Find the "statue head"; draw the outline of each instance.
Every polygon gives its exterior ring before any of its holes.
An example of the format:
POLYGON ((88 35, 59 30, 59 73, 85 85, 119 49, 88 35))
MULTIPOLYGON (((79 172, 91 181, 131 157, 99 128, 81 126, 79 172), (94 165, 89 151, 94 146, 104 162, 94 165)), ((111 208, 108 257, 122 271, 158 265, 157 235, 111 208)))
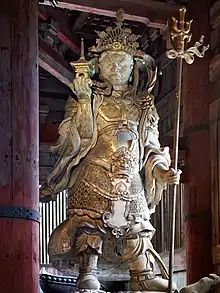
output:
POLYGON ((134 61, 133 60, 133 56, 129 54, 124 51, 113 51, 109 50, 111 51, 106 51, 104 52, 100 55, 98 64, 101 77, 108 81, 108 82, 114 86, 118 86, 127 84, 133 70, 134 61))
POLYGON ((99 82, 93 84, 97 91, 100 87, 102 94, 105 88, 105 94, 109 95, 113 87, 122 85, 129 84, 128 90, 126 94, 131 95, 136 99, 137 96, 146 100, 150 93, 156 81, 156 70, 155 61, 149 55, 145 55, 142 51, 138 50, 139 46, 139 42, 137 42, 140 36, 132 33, 131 29, 126 27, 123 23, 124 18, 124 14, 123 10, 119 10, 116 14, 116 25, 113 27, 107 27, 105 31, 97 32, 99 38, 96 41, 96 46, 90 47, 90 56, 96 57, 93 59, 95 66, 96 78, 104 82, 104 85, 99 82))
POLYGON ((132 34, 131 30, 123 25, 124 14, 123 10, 119 10, 116 14, 116 27, 107 27, 106 31, 98 32, 97 33, 99 37, 96 42, 97 43, 96 48, 94 45, 90 50, 90 52, 97 57, 98 61, 98 67, 100 75, 103 79, 107 81, 112 85, 122 85, 127 84, 133 70, 134 62, 134 55, 136 55, 138 51, 137 49, 139 45, 139 43, 135 41, 139 38, 139 36, 132 34))

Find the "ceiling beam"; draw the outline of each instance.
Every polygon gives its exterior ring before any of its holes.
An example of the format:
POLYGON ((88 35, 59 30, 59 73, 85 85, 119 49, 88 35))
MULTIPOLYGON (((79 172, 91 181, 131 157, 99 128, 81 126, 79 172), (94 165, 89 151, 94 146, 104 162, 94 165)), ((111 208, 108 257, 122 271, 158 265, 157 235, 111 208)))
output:
POLYGON ((43 68, 53 76, 55 77, 63 83, 68 86, 73 81, 74 77, 74 72, 71 67, 69 63, 63 59, 63 58, 59 53, 54 50, 46 43, 42 40, 40 40, 39 43, 39 65, 43 68))
MULTIPOLYGON (((109 1, 99 0, 59 0, 57 2, 59 7, 64 9, 82 11, 88 13, 98 14, 111 17, 115 17, 115 13, 118 9, 123 8, 125 12, 125 19, 145 23, 147 26, 162 29, 166 24, 168 19, 169 19, 173 16, 178 16, 178 13, 180 6, 175 4, 166 3, 158 1, 150 0, 113 0, 109 1)), ((50 5, 50 1, 45 0, 43 4, 50 5)))
POLYGON ((80 31, 81 28, 84 23, 87 19, 89 15, 90 14, 86 12, 86 13, 81 12, 79 16, 76 19, 71 29, 74 32, 80 31))
POLYGON ((68 87, 64 84, 60 82, 54 77, 49 74, 47 75, 50 75, 46 77, 42 77, 40 74, 39 81, 40 99, 43 97, 50 97, 54 100, 56 98, 62 97, 62 101, 63 99, 65 101, 71 93, 71 91, 69 87, 68 87))
POLYGON ((51 18, 56 22, 56 27, 53 26, 53 30, 54 30, 57 36, 66 46, 72 50, 75 54, 80 55, 79 42, 73 35, 70 31, 63 23, 62 17, 63 19, 65 15, 60 12, 61 13, 55 13, 55 9, 52 9, 46 10, 44 6, 40 5, 38 15, 41 20, 45 21, 49 21, 50 17, 51 18))

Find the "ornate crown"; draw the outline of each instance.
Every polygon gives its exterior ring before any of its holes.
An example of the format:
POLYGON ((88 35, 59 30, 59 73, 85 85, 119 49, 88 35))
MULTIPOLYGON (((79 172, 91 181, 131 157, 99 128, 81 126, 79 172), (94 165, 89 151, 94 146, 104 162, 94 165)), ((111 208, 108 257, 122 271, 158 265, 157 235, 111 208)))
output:
POLYGON ((99 37, 100 38, 96 40, 96 46, 90 47, 90 51, 92 55, 96 55, 108 50, 117 51, 124 51, 132 55, 136 55, 138 52, 139 43, 135 41, 141 37, 132 33, 131 29, 123 27, 123 23, 124 17, 124 13, 123 9, 120 9, 116 14, 116 27, 108 27, 107 26, 106 31, 96 31, 99 37))

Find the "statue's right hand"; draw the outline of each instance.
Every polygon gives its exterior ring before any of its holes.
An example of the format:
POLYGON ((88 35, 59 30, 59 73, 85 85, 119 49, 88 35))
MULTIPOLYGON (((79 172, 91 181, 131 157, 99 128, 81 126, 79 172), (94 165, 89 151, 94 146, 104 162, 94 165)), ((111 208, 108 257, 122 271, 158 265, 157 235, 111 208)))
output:
POLYGON ((90 99, 91 97, 92 91, 90 87, 91 85, 91 80, 89 79, 87 79, 83 76, 81 76, 79 77, 73 81, 74 90, 76 94, 79 99, 90 99))

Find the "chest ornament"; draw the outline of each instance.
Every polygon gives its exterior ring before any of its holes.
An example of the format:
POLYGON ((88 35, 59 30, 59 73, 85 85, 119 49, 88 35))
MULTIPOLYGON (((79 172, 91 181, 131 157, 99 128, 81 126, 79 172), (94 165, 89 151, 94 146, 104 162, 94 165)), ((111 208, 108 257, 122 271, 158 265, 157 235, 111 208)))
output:
POLYGON ((111 159, 111 173, 114 175, 125 175, 129 176, 138 164, 138 162, 137 158, 133 155, 131 151, 129 151, 126 147, 122 147, 112 154, 111 159))

